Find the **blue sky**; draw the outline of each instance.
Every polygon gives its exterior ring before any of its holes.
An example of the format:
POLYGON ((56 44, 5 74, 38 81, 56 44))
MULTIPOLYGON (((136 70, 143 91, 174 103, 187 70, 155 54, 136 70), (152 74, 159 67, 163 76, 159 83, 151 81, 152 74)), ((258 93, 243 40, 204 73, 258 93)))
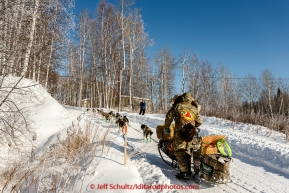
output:
MULTIPOLYGON (((200 60, 207 60, 214 66, 220 64, 224 66, 234 73, 236 77, 242 78, 249 74, 259 77, 263 70, 268 69, 272 72, 275 77, 289 78, 289 0, 136 0, 134 7, 141 9, 142 17, 146 26, 145 30, 154 41, 155 43, 151 48, 147 49, 147 53, 150 58, 161 48, 166 46, 170 49, 173 56, 178 57, 187 49, 197 54, 200 60)), ((99 1, 95 0, 76 0, 75 14, 78 15, 81 10, 87 8, 93 12, 99 1)), ((177 71, 177 87, 180 88, 181 80, 181 72, 177 71)), ((107 2, 116 2, 111 0, 107 2)))

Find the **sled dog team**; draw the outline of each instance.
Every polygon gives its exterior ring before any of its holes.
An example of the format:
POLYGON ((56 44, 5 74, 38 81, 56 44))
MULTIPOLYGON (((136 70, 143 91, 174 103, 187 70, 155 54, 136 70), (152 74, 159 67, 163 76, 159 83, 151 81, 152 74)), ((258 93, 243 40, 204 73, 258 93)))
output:
MULTIPOLYGON (((129 124, 129 118, 128 120, 127 116, 123 116, 118 113, 114 113, 113 111, 108 112, 108 113, 103 111, 102 109, 96 109, 98 110, 93 109, 93 113, 96 115, 96 114, 100 114, 106 121, 111 122, 112 122, 114 118, 114 120, 116 125, 118 126, 119 130, 123 130, 124 126, 128 126, 129 124)), ((152 129, 146 125, 145 124, 141 124, 141 129, 143 133, 143 139, 148 142, 149 140, 151 143, 151 137, 153 133, 152 129)), ((90 109, 86 110, 89 111, 89 110, 90 109)))

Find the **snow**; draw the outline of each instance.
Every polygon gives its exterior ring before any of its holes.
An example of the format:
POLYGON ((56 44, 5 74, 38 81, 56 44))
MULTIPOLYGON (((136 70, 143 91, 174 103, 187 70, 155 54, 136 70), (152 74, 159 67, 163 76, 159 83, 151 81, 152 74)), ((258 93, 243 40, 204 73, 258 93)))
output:
MULTIPOLYGON (((203 117, 204 121, 200 128, 202 136, 216 134, 226 135, 233 152, 233 158, 230 169, 232 182, 218 185, 214 185, 204 182, 200 185, 190 182, 186 183, 178 180, 173 176, 178 172, 163 162, 158 153, 156 132, 154 131, 152 142, 145 142, 140 128, 140 124, 145 124, 155 130, 156 126, 164 123, 165 114, 152 114, 138 115, 138 113, 120 112, 121 115, 126 115, 130 121, 127 137, 127 153, 129 157, 124 167, 124 141, 121 133, 113 123, 106 122, 100 115, 91 113, 82 108, 61 105, 46 92, 39 84, 30 88, 31 96, 29 100, 14 93, 11 97, 22 108, 27 110, 31 128, 37 136, 36 140, 33 145, 35 152, 39 156, 60 140, 64 140, 67 136, 67 129, 73 124, 78 124, 82 127, 89 123, 98 134, 99 144, 103 143, 101 139, 106 136, 105 146, 99 145, 95 151, 95 156, 86 158, 80 164, 79 174, 76 179, 74 187, 67 192, 120 192, 193 192, 283 192, 288 192, 289 186, 289 143, 285 139, 285 135, 260 126, 233 122, 213 117, 203 117), (191 190, 187 189, 190 185, 191 190)), ((5 165, 11 153, 6 145, 1 155, 0 164, 1 171, 5 170, 5 165)), ((33 85, 38 83, 25 79, 21 82, 21 86, 33 85)), ((9 76, 5 85, 11 84, 17 80, 9 76)), ((62 167, 52 166, 50 170, 66 170, 62 167)), ((29 187, 30 192, 36 192, 35 188, 29 187)), ((103 109, 107 112, 114 109, 103 109)))

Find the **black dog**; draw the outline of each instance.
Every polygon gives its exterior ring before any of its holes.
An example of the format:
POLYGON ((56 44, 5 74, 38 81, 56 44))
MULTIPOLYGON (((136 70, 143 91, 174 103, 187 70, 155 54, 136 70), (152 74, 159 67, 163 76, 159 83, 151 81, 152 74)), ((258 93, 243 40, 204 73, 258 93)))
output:
POLYGON ((115 115, 113 111, 111 111, 107 114, 109 114, 113 117, 115 117, 115 115))
POLYGON ((150 143, 151 141, 151 136, 153 133, 154 132, 150 129, 152 128, 150 128, 144 124, 143 125, 142 123, 141 128, 143 131, 143 137, 145 141, 145 138, 148 143, 148 134, 150 137, 150 143))
POLYGON ((118 128, 123 128, 126 124, 123 120, 122 118, 118 118, 116 122, 116 124, 120 127, 118 128))
POLYGON ((124 115, 123 120, 128 126, 129 122, 129 121, 126 115, 125 117, 124 115))

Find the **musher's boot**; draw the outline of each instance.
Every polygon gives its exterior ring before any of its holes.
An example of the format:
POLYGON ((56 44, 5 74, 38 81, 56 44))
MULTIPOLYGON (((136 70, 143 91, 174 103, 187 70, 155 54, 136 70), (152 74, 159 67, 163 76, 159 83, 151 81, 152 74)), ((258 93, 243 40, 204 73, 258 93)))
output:
POLYGON ((202 181, 200 176, 197 174, 196 173, 193 177, 193 181, 197 183, 197 184, 201 184, 202 181))
POLYGON ((178 179, 186 180, 190 180, 190 174, 187 172, 181 172, 177 174, 174 176, 178 179))

